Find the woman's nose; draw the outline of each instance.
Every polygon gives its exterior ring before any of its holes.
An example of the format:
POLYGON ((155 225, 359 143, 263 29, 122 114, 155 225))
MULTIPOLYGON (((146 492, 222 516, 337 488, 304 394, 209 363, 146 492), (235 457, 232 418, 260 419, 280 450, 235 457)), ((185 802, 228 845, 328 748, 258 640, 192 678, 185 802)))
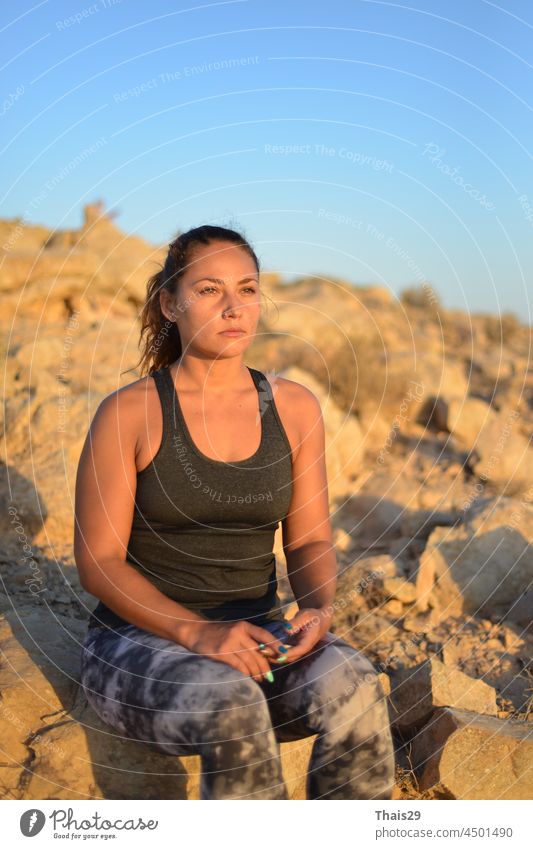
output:
POLYGON ((237 299, 230 296, 226 300, 223 310, 223 314, 230 313, 230 314, 234 313, 239 309, 239 305, 237 299))

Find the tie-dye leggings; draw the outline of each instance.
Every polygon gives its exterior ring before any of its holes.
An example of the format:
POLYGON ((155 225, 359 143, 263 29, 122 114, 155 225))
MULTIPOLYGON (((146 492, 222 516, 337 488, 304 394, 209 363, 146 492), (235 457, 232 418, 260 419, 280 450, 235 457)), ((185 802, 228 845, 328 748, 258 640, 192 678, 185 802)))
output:
MULTIPOLYGON (((306 782, 307 799, 391 799, 394 782, 395 757, 385 697, 374 667, 362 653, 328 631, 307 655, 283 666, 270 663, 275 683, 259 682, 225 663, 202 655, 129 623, 115 629, 89 628, 81 654, 81 682, 88 701, 101 719, 123 736, 142 743, 158 751, 179 756, 200 754, 202 767, 200 799, 288 799, 281 769, 279 743, 315 735, 306 782)), ((288 634, 281 622, 261 623, 281 640, 288 634)))

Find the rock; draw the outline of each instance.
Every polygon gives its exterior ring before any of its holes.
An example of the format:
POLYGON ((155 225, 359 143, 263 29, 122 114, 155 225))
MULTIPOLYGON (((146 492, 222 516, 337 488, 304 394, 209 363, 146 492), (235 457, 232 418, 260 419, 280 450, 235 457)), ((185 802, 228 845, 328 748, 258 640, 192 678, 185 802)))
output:
POLYGON ((513 622, 525 629, 531 629, 533 625, 533 590, 529 589, 516 599, 512 605, 508 618, 513 622))
POLYGON ((510 423, 503 414, 490 428, 485 428, 476 442, 476 452, 479 457, 478 461, 474 463, 474 471, 477 477, 483 482, 488 480, 493 484, 504 489, 509 495, 518 495, 528 490, 533 478, 533 452, 529 446, 529 440, 517 432, 509 432, 510 423))
POLYGON ((506 382, 516 374, 515 358, 507 357, 503 350, 494 350, 484 351, 482 356, 474 356, 471 362, 471 366, 472 372, 477 374, 484 379, 484 382, 490 395, 499 384, 506 382))
POLYGON ((390 559, 386 557, 384 564, 381 558, 363 558, 354 562, 339 572, 337 580, 336 604, 349 607, 355 600, 371 593, 374 586, 381 587, 384 577, 383 569, 389 567, 390 559))
POLYGON ((487 423, 493 421, 496 415, 495 411, 483 400, 470 397, 465 398, 457 397, 452 397, 447 404, 446 419, 447 429, 468 448, 473 449, 480 433, 487 423))
POLYGON ((438 431, 444 431, 448 432, 448 404, 444 398, 436 397, 432 395, 426 400, 421 409, 417 421, 438 431))
POLYGON ((424 792, 439 784, 447 789, 454 799, 503 800, 531 800, 533 796, 533 773, 531 769, 533 758, 533 736, 531 726, 526 723, 489 716, 481 716, 465 710, 439 708, 412 740, 411 751, 414 765, 419 775, 419 788, 424 792))
POLYGON ((401 537, 391 541, 388 547, 389 556, 396 565, 396 577, 402 577, 411 573, 413 562, 418 563, 418 558, 425 546, 425 541, 419 539, 407 537, 401 537))
POLYGON ((291 367, 280 372, 280 376, 306 386, 319 400, 323 414, 326 438, 326 463, 331 495, 337 497, 343 493, 351 493, 354 480, 361 469, 364 455, 363 432, 356 417, 345 412, 338 407, 322 386, 310 373, 295 367, 291 367))
POLYGON ((401 529, 402 535, 412 538, 417 537, 423 539, 427 539, 435 527, 440 526, 451 526, 456 522, 459 515, 457 511, 419 510, 409 512, 405 511, 401 520, 401 529))
POLYGON ((403 606, 401 602, 395 599, 392 599, 381 605, 381 611, 393 617, 400 617, 403 613, 403 606))
POLYGON ((408 421, 419 421, 430 400, 433 404, 435 397, 446 399, 454 397, 466 397, 468 390, 468 384, 463 363, 453 359, 449 355, 443 356, 442 352, 429 350, 423 352, 423 355, 414 356, 413 351, 397 350, 394 356, 389 358, 387 362, 388 381, 405 387, 405 399, 408 408, 403 415, 399 407, 398 422, 402 429, 408 421))
POLYGON ((502 626, 503 636, 504 640, 504 644, 507 651, 517 650, 521 649, 524 645, 524 641, 521 635, 511 628, 510 627, 502 626))
POLYGON ((391 692, 390 679, 388 675, 383 672, 378 673, 378 678, 381 684, 385 696, 389 697, 391 692))
POLYGON ((410 604, 416 600, 416 586, 412 583, 400 577, 387 577, 383 582, 384 590, 394 598, 405 604, 410 604))
POLYGON ((440 620, 440 617, 433 608, 428 609, 428 610, 418 614, 410 615, 405 617, 402 624, 405 631, 416 633, 426 633, 432 629, 440 620))
POLYGON ((336 528, 334 532, 334 543, 337 550, 343 552, 347 552, 352 548, 354 544, 354 540, 351 535, 347 533, 341 528, 336 528))
POLYGON ((47 515, 47 508, 31 479, 23 475, 15 468, 0 463, 0 530, 2 534, 4 549, 9 543, 17 545, 17 541, 23 545, 29 543, 34 535, 39 532, 47 515))
POLYGON ((417 726, 426 721, 436 707, 448 706, 495 716, 497 712, 496 691, 483 682, 469 677, 457 669, 447 667, 434 656, 427 661, 411 668, 394 670, 391 675, 391 692, 390 696, 392 724, 403 731, 417 726))
POLYGON ((371 285, 359 286, 357 291, 363 302, 368 306, 377 306, 381 307, 393 303, 393 294, 391 290, 383 286, 371 285))
POLYGON ((474 465, 475 473, 483 482, 489 480, 497 485, 502 486, 509 483, 512 487, 511 494, 517 494, 529 486, 533 477, 533 452, 529 446, 529 440, 519 432, 518 425, 520 414, 515 408, 496 411, 479 398, 450 399, 447 412, 448 429, 456 439, 471 451, 475 452, 474 465))
POLYGON ((348 606, 338 606, 330 630, 364 652, 368 652, 369 645, 374 649, 383 646, 388 648, 392 643, 402 635, 402 631, 388 620, 385 616, 381 616, 372 611, 371 614, 358 613, 357 608, 350 604, 350 599, 346 599, 348 606))
POLYGON ((399 577, 401 576, 399 567, 397 561, 387 554, 380 555, 361 557, 354 561, 351 568, 357 571, 362 577, 367 576, 379 577, 383 579, 390 577, 399 577))
POLYGON ((359 546, 366 545, 370 546, 387 542, 401 535, 401 527, 402 507, 392 501, 369 494, 357 494, 345 499, 336 513, 336 523, 350 534, 355 537, 359 546))
MULTIPOLYGON (((531 682, 527 672, 531 651, 525 646, 523 640, 519 643, 524 649, 522 654, 512 654, 507 650, 505 633, 500 634, 503 638, 503 642, 499 639, 482 640, 479 633, 465 633, 463 628, 462 633, 449 638, 442 647, 443 660, 446 665, 460 668, 463 672, 471 677, 479 678, 496 690, 500 702, 504 701, 513 707, 517 714, 526 713, 531 696, 531 682)), ((498 630, 504 631, 498 626, 498 630)))
POLYGON ((418 609, 425 610, 429 603, 436 604, 450 615, 471 614, 488 617, 504 616, 514 622, 524 615, 531 621, 531 613, 517 607, 517 602, 531 584, 533 575, 533 505, 503 497, 496 500, 477 501, 465 514, 464 521, 451 528, 435 528, 421 557, 416 581, 418 609))
MULTIPOLYGON (((380 574, 385 578, 403 578, 403 570, 400 561, 399 556, 395 557, 388 555, 380 555, 364 559, 365 564, 371 567, 370 571, 375 571, 380 574)), ((364 561, 357 561, 360 563, 364 561)))
POLYGON ((381 450, 386 445, 391 432, 391 426, 386 419, 375 410, 365 408, 359 413, 358 418, 362 430, 365 450, 370 457, 378 456, 381 450))

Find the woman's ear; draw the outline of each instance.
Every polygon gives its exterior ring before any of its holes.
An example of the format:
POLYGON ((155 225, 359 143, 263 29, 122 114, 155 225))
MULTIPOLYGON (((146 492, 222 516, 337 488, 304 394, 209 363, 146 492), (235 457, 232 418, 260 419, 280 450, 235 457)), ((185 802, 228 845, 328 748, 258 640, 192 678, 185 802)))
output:
POLYGON ((174 321, 176 318, 175 310, 172 303, 172 299, 169 292, 163 288, 159 294, 160 307, 163 314, 167 320, 174 321))

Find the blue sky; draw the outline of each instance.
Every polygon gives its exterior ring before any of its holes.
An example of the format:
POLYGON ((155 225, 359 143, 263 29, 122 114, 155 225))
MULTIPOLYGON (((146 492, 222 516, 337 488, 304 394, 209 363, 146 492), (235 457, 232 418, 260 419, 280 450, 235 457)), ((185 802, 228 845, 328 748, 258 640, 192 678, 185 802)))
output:
POLYGON ((100 198, 119 213, 118 225, 155 243, 168 242, 176 232, 207 222, 240 227, 253 244, 264 268, 291 278, 305 273, 391 287, 392 292, 428 280, 446 306, 476 311, 512 311, 529 323, 533 250, 532 83, 533 5, 525 0, 494 3, 483 0, 390 2, 359 0, 318 4, 248 0, 215 3, 114 0, 30 3, 25 1, 0 7, 3 63, 1 217, 16 217, 58 228, 79 226, 83 203, 100 198))

